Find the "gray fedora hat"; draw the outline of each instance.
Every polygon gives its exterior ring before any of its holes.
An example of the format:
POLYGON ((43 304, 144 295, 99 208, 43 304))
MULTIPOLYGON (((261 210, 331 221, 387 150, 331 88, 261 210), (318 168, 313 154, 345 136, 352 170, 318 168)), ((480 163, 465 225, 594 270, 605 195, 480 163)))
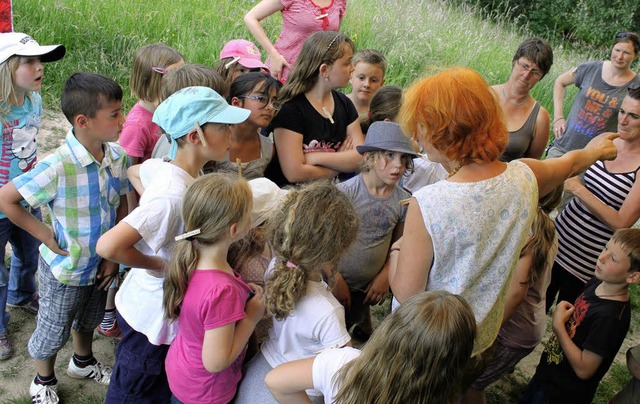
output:
POLYGON ((371 124, 367 132, 364 145, 356 146, 356 150, 361 154, 373 151, 391 151, 403 153, 418 157, 420 155, 414 151, 410 140, 402 131, 400 125, 392 122, 384 121, 378 121, 371 124))

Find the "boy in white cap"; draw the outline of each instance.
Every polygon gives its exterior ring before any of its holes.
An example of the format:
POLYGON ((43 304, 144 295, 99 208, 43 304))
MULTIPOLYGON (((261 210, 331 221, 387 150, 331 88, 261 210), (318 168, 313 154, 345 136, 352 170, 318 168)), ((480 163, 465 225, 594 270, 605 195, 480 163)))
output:
POLYGON ((162 306, 163 296, 164 266, 169 259, 176 237, 184 231, 181 213, 182 199, 188 187, 192 184, 207 161, 225 159, 230 143, 230 124, 236 124, 246 120, 251 111, 231 106, 217 93, 208 87, 188 87, 174 93, 158 106, 152 118, 172 139, 169 163, 158 159, 149 159, 140 166, 140 177, 144 188, 139 206, 98 240, 96 251, 101 256, 132 268, 116 295, 117 320, 123 335, 116 352, 116 361, 106 398, 107 403, 135 402, 140 403, 166 403, 171 396, 165 372, 164 362, 169 347, 177 332, 177 322, 171 323, 165 320, 162 306))
MULTIPOLYGON (((37 160, 37 139, 42 111, 42 99, 39 93, 41 89, 44 75, 44 63, 61 59, 65 53, 65 47, 61 45, 40 46, 34 39, 23 33, 11 32, 0 34, 0 80, 3 84, 0 96, 0 115, 2 123, 2 136, 0 136, 0 187, 33 168, 37 160)), ((6 306, 22 308, 34 314, 38 312, 38 296, 36 291, 35 275, 38 263, 38 249, 40 242, 8 219, 4 214, 0 213, 0 361, 12 357, 13 349, 7 334, 7 325, 10 315, 5 311, 6 306), (5 247, 8 241, 12 247, 10 271, 5 267, 5 247)), ((31 213, 41 219, 40 209, 32 209, 31 213)))
POLYGON ((360 220, 360 224, 356 240, 340 261, 333 293, 345 308, 346 323, 348 329, 355 323, 353 333, 358 339, 367 340, 372 331, 371 327, 369 305, 380 304, 386 299, 389 290, 387 257, 392 243, 402 235, 406 208, 399 202, 410 197, 409 193, 401 188, 398 183, 406 170, 412 170, 414 157, 418 155, 412 148, 409 138, 404 135, 398 124, 392 122, 381 121, 371 124, 364 144, 356 147, 357 151, 364 156, 360 175, 337 185, 352 201, 360 220))

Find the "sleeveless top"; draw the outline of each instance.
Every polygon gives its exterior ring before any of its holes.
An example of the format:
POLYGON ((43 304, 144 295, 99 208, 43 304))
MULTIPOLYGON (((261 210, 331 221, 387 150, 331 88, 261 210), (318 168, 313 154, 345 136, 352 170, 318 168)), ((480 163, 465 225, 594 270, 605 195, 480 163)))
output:
MULTIPOLYGON (((559 242, 559 247, 556 262, 567 271, 584 282, 593 277, 597 259, 606 244, 615 232, 599 219, 577 198, 573 197, 555 221, 559 242)), ((586 172, 584 178, 585 187, 601 201, 616 210, 621 208, 636 179, 637 173, 640 167, 631 172, 621 173, 612 173, 608 171, 602 161, 596 161, 586 172)))
MULTIPOLYGON (((265 169, 271 161, 273 156, 273 144, 270 139, 258 134, 260 142, 260 157, 259 159, 247 162, 241 162, 242 170, 242 177, 248 180, 264 177, 265 169)), ((224 173, 229 172, 238 173, 238 163, 229 161, 229 155, 228 152, 225 161, 212 161, 207 163, 203 169, 205 173, 218 172, 224 173)))
POLYGON ((479 353, 490 347, 497 335, 501 325, 506 297, 512 274, 531 227, 538 201, 538 190, 536 178, 530 168, 519 160, 507 164, 506 170, 499 175, 482 181, 470 183, 456 183, 444 180, 424 187, 414 193, 426 227, 432 239, 434 256, 426 290, 443 290, 462 295, 472 307, 478 327, 473 353, 479 353))
POLYGON ((499 160, 506 162, 525 157, 525 153, 529 148, 534 136, 535 123, 540 109, 541 104, 536 101, 532 110, 531 111, 529 116, 520 129, 510 132, 509 133, 508 145, 499 160))

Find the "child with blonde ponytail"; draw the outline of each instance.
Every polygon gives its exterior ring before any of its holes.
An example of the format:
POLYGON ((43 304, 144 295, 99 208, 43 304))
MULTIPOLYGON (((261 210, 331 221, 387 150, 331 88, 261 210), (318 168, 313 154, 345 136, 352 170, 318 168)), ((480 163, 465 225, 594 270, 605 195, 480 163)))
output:
MULTIPOLYGON (((330 347, 340 347, 349 344, 350 338, 345 326, 344 309, 333 296, 327 285, 322 279, 323 272, 328 275, 330 284, 341 256, 355 239, 358 225, 357 215, 349 199, 333 185, 327 182, 318 182, 290 192, 270 219, 270 242, 276 254, 275 265, 266 282, 265 301, 267 312, 274 317, 273 328, 269 330, 269 338, 261 345, 261 352, 249 362, 245 376, 239 388, 235 403, 276 403, 264 382, 265 375, 273 368, 283 363, 312 356, 318 351, 330 347)), ((321 403, 322 397, 310 391, 321 403)))
POLYGON ((172 402, 193 403, 227 403, 234 397, 237 384, 241 377, 241 366, 245 355, 247 343, 257 323, 263 317, 264 305, 261 288, 253 284, 247 285, 227 262, 227 255, 230 244, 245 236, 250 227, 252 200, 252 193, 246 181, 237 176, 217 173, 203 176, 194 182, 185 195, 182 212, 186 233, 179 236, 165 277, 164 310, 168 319, 178 321, 178 333, 168 352, 166 360, 166 370, 169 383, 173 395, 172 402))

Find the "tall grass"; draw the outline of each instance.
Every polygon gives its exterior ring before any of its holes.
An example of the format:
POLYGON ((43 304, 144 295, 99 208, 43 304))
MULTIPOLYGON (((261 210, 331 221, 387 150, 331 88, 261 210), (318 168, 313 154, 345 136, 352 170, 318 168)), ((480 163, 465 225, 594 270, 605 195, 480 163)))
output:
MULTIPOLYGON (((73 71, 94 71, 114 77, 126 90, 128 84, 133 54, 139 46, 155 42, 163 42, 178 49, 188 61, 213 66, 225 41, 237 38, 253 40, 242 21, 242 15, 256 3, 249 0, 183 0, 178 2, 165 0, 114 0, 98 2, 86 0, 23 0, 14 2, 15 28, 30 34, 42 43, 64 43, 69 51, 63 60, 47 66, 43 95, 48 108, 57 108, 62 83, 73 71)), ((457 65, 468 66, 477 70, 492 84, 505 81, 509 75, 512 55, 524 36, 506 22, 497 24, 477 18, 470 8, 454 7, 444 0, 350 0, 342 29, 354 39, 358 48, 370 47, 381 50, 389 60, 387 83, 406 86, 418 77, 443 67, 457 65)), ((565 50, 559 45, 555 47, 555 63, 549 75, 542 80, 533 91, 534 96, 549 110, 552 106, 552 86, 556 76, 583 61, 591 59, 592 55, 565 50)), ((270 38, 276 38, 280 28, 279 15, 262 21, 270 38)), ((134 101, 129 96, 124 101, 127 108, 133 105, 134 101)))

